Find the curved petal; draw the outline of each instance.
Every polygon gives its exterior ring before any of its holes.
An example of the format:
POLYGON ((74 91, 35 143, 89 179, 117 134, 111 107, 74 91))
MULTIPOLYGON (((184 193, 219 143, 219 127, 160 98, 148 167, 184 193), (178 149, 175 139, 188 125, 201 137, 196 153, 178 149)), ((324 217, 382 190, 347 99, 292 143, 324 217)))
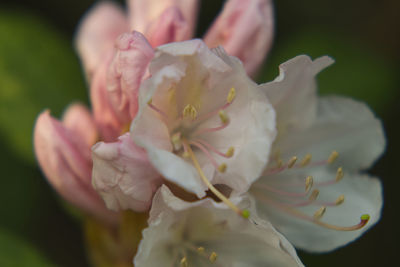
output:
POLYGON ((48 180, 57 191, 68 201, 89 213, 109 222, 115 222, 117 219, 116 214, 106 209, 105 205, 91 186, 90 181, 91 163, 91 159, 81 153, 85 148, 90 151, 90 148, 81 140, 79 136, 65 128, 60 122, 50 117, 49 110, 40 114, 36 122, 34 133, 34 143, 36 156, 42 169, 48 180))
MULTIPOLYGON (((288 239, 292 243, 297 247, 312 252, 326 252, 347 244, 360 236, 375 224, 379 220, 383 202, 382 197, 382 189, 381 184, 378 179, 372 178, 365 175, 349 174, 343 180, 336 184, 328 186, 319 186, 321 202, 327 201, 334 202, 340 194, 343 194, 345 199, 343 203, 337 206, 327 208, 326 212, 320 220, 327 223, 339 226, 347 226, 356 225, 359 221, 359 217, 363 214, 370 214, 370 219, 366 226, 358 230, 350 231, 339 231, 323 227, 292 213, 286 212, 281 208, 272 205, 252 190, 254 195, 258 199, 257 207, 261 217, 268 218, 288 239)), ((315 177, 335 177, 335 172, 326 172, 326 169, 309 173, 315 177)), ((313 213, 320 207, 317 205, 311 205, 300 209, 303 214, 308 214, 312 219, 313 213)), ((281 176, 280 179, 287 178, 281 176)))
POLYGON ((171 7, 177 7, 182 14, 184 19, 188 24, 188 39, 192 36, 194 31, 197 18, 199 0, 166 0, 162 1, 154 0, 129 0, 128 2, 130 23, 132 29, 144 33, 147 31, 147 27, 161 16, 162 13, 167 9, 171 7))
POLYGON ((142 148, 137 146, 132 140, 129 133, 119 137, 119 140, 114 143, 105 143, 101 142, 94 145, 92 149, 93 161, 93 171, 92 182, 94 187, 104 199, 108 208, 117 211, 123 209, 131 209, 137 212, 145 211, 149 209, 153 195, 162 182, 162 178, 156 170, 152 166, 148 160, 146 152, 142 148))
POLYGON ((119 6, 112 2, 101 1, 93 6, 82 19, 78 28, 75 39, 75 45, 79 55, 80 55, 82 62, 88 81, 91 81, 92 76, 103 59, 105 53, 112 49, 115 40, 120 34, 129 30, 127 19, 123 11, 119 6))
POLYGON ((365 104, 348 98, 332 96, 330 97, 323 97, 318 101, 317 116, 313 124, 307 130, 289 132, 282 136, 274 146, 281 151, 283 157, 288 158, 294 156, 303 157, 306 153, 310 153, 316 161, 327 159, 331 152, 335 150, 340 154, 335 165, 343 166, 345 171, 354 171, 367 168, 383 153, 385 146, 385 140, 382 123, 365 104))
POLYGON ((317 100, 316 85, 315 76, 326 67, 333 63, 333 60, 327 56, 319 58, 313 61, 308 56, 300 55, 280 65, 280 75, 274 81, 260 85, 260 87, 265 93, 276 111, 277 117, 278 138, 288 132, 292 132, 299 129, 305 129, 311 125, 316 118, 317 100))
POLYGON ((263 61, 272 44, 273 34, 274 30, 272 1, 268 0, 229 0, 224 6, 223 10, 206 34, 204 40, 209 47, 216 47, 221 44, 229 54, 238 57, 244 64, 247 73, 254 74, 263 61))
POLYGON ((140 33, 135 31, 131 33, 126 33, 119 36, 116 42, 116 53, 107 73, 107 89, 113 105, 119 113, 123 113, 126 119, 125 123, 129 123, 136 115, 138 108, 138 93, 140 85, 146 74, 149 62, 153 58, 154 52, 152 48, 144 36, 140 33))

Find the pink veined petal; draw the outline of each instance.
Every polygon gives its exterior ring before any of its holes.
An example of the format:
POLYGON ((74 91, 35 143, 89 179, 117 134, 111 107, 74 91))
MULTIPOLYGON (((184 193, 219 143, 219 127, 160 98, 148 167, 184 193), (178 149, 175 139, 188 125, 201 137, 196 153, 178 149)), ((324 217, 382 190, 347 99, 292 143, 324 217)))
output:
POLYGON ((124 117, 129 120, 124 122, 127 123, 135 117, 138 109, 138 91, 141 83, 147 72, 148 65, 154 54, 153 49, 146 39, 141 33, 134 31, 135 32, 122 34, 116 41, 116 47, 117 51, 107 73, 107 89, 111 100, 114 106, 117 111, 124 114, 124 117))
POLYGON ((155 21, 151 23, 146 31, 146 35, 150 42, 153 47, 156 47, 168 43, 182 41, 190 38, 191 36, 190 30, 189 26, 180 10, 176 6, 172 6, 174 7, 167 8, 155 21))
POLYGON ((85 147, 85 143, 81 141, 80 137, 67 129, 58 121, 50 117, 49 111, 45 111, 39 115, 36 123, 34 133, 34 145, 37 158, 42 169, 48 180, 57 191, 68 201, 89 213, 109 222, 115 222, 117 219, 116 214, 106 209, 105 205, 91 186, 90 182, 91 174, 91 160, 81 153, 81 149, 85 147))
POLYGON ((129 12, 129 16, 130 26, 132 30, 135 30, 143 33, 147 31, 147 28, 149 24, 158 19, 165 10, 173 6, 178 8, 181 12, 185 21, 187 22, 188 26, 188 39, 192 36, 194 31, 197 18, 199 0, 166 0, 162 1, 152 0, 128 0, 129 12))
POLYGON ((120 34, 129 30, 128 22, 123 10, 117 5, 111 2, 100 2, 92 7, 83 18, 78 28, 75 39, 75 45, 79 55, 81 58, 89 83, 97 68, 102 61, 105 53, 112 48, 115 40, 120 34))
POLYGON ((254 75, 268 53, 271 46, 273 37, 273 8, 272 1, 268 0, 229 0, 225 5, 221 13, 206 34, 204 40, 209 47, 215 47, 221 44, 228 54, 238 57, 243 63, 248 74, 254 75))

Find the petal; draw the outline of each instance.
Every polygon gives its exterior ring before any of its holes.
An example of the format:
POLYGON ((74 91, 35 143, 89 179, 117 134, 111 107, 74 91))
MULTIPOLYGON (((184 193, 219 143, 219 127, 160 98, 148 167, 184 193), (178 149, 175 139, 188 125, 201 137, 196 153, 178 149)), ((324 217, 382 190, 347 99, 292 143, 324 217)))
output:
POLYGON ((116 214, 106 209, 103 202, 99 197, 90 184, 91 160, 80 152, 85 148, 91 150, 80 137, 74 133, 63 127, 61 123, 50 117, 49 111, 44 111, 37 119, 34 132, 34 143, 36 156, 42 169, 48 180, 57 191, 68 201, 82 209, 108 222, 116 221, 116 214))
POLYGON ((260 85, 266 94, 271 103, 276 110, 278 134, 279 136, 298 129, 307 129, 314 120, 316 115, 317 101, 316 86, 315 75, 323 69, 333 63, 332 59, 325 56, 312 61, 308 56, 300 55, 280 65, 280 75, 274 81, 260 85))
POLYGON ((153 57, 154 53, 152 48, 144 36, 138 32, 133 32, 131 33, 126 33, 119 36, 116 42, 116 53, 107 73, 107 89, 113 105, 119 113, 125 113, 124 117, 129 118, 126 122, 132 120, 136 115, 138 108, 138 91, 141 83, 144 78, 150 61, 153 57))
POLYGON ((254 74, 264 59, 271 46, 273 37, 273 12, 272 1, 268 0, 229 0, 224 6, 223 10, 206 34, 204 40, 209 47, 216 47, 221 44, 229 54, 237 57, 243 61, 246 71, 250 74, 254 74))
POLYGON ((104 199, 108 208, 117 211, 123 209, 131 209, 138 212, 146 211, 150 206, 153 195, 162 181, 161 177, 158 173, 151 165, 144 150, 136 145, 132 140, 129 133, 119 137, 118 142, 110 143, 105 143, 101 142, 94 145, 92 149, 93 161, 93 172, 92 181, 94 187, 104 199))
POLYGON ((129 0, 128 3, 130 15, 130 21, 131 29, 144 33, 147 31, 147 27, 161 16, 162 13, 167 9, 171 7, 177 7, 183 15, 183 19, 187 22, 188 26, 188 39, 192 36, 194 31, 195 25, 197 18, 199 0, 167 0, 163 1, 151 0, 129 0))
POLYGON ((85 153, 90 153, 90 150, 86 148, 93 146, 92 145, 97 141, 98 135, 96 125, 92 116, 89 111, 84 105, 78 104, 71 104, 64 113, 62 121, 64 126, 76 135, 81 137, 87 146, 85 146, 85 153))
POLYGON ((308 129, 301 131, 295 131, 285 134, 275 145, 281 152, 284 157, 289 158, 296 155, 301 157, 310 152, 316 161, 327 159, 331 152, 335 150, 340 153, 335 166, 343 166, 345 171, 353 171, 367 168, 383 153, 385 146, 385 140, 382 123, 365 104, 348 98, 331 96, 321 98, 318 102, 317 113, 317 117, 314 123, 308 129))
POLYGON ((83 18, 78 28, 75 39, 76 48, 81 58, 88 80, 91 81, 92 76, 103 59, 105 53, 112 49, 115 40, 120 34, 129 30, 128 22, 122 9, 117 5, 111 2, 102 1, 92 7, 83 18))
POLYGON ((190 34, 188 24, 184 19, 182 14, 178 7, 174 6, 166 9, 148 28, 146 35, 151 45, 155 47, 168 43, 182 41, 190 38, 190 34))
MULTIPOLYGON (((359 217, 363 214, 370 214, 370 219, 366 226, 359 230, 351 231, 338 231, 322 227, 316 224, 293 215, 264 202, 260 198, 257 207, 261 216, 270 220, 288 239, 292 243, 297 247, 312 252, 326 252, 347 244, 360 236, 375 224, 379 220, 383 202, 382 197, 382 186, 378 179, 372 178, 365 175, 349 174, 340 182, 334 185, 319 188, 321 197, 325 200, 335 201, 341 193, 345 196, 345 201, 341 205, 334 207, 328 207, 326 212, 320 220, 327 223, 339 226, 347 226, 356 225, 359 221, 359 217)), ((315 177, 334 177, 336 173, 329 173, 325 169, 309 173, 315 177)), ((312 215, 319 207, 317 206, 310 206, 302 209, 302 212, 312 215)), ((286 177, 280 177, 282 180, 286 177)))

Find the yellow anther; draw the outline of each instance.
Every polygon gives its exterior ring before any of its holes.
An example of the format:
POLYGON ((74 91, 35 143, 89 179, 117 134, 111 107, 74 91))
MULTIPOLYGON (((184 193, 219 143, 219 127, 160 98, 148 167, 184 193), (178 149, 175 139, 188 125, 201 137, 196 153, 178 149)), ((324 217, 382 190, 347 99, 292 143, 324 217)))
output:
POLYGON ((335 204, 338 205, 339 205, 343 203, 345 198, 344 195, 341 195, 336 199, 335 204))
POLYGON ((291 158, 288 163, 288 168, 292 168, 295 164, 297 160, 297 157, 295 156, 291 158))
POLYGON ((236 91, 234 87, 232 87, 229 92, 227 97, 227 101, 228 103, 232 103, 233 101, 236 96, 236 91))
POLYGON ((370 215, 368 214, 364 214, 359 218, 363 221, 369 221, 370 217, 370 215))
POLYGON ((277 168, 281 168, 283 165, 283 161, 280 159, 278 159, 277 162, 277 168))
POLYGON ((332 163, 338 158, 339 154, 337 151, 333 151, 330 155, 327 161, 330 165, 332 163))
POLYGON ((204 253, 205 249, 204 247, 198 247, 197 250, 197 252, 202 253, 200 254, 204 253))
POLYGON ((183 267, 188 267, 188 262, 186 256, 185 256, 181 259, 180 264, 180 266, 183 267))
POLYGON ((318 220, 319 219, 323 216, 326 211, 326 207, 324 206, 320 207, 314 214, 314 219, 318 220))
POLYGON ((341 167, 340 166, 337 170, 336 176, 335 180, 337 181, 335 182, 339 182, 344 176, 343 168, 341 167))
POLYGON ((306 178, 305 187, 306 192, 307 192, 312 188, 313 184, 313 177, 311 176, 309 176, 306 178))
POLYGON ((150 98, 147 103, 149 105, 153 104, 152 103, 152 98, 150 98))
POLYGON ((225 124, 229 122, 229 118, 223 110, 220 110, 218 114, 220 118, 220 120, 221 120, 223 124, 225 124))
POLYGON ((216 261, 217 257, 217 253, 216 252, 212 252, 209 257, 209 261, 212 263, 214 263, 216 261))
POLYGON ((312 201, 316 200, 319 195, 319 191, 320 192, 318 189, 314 189, 311 194, 309 198, 310 201, 312 201))
POLYGON ((229 148, 226 153, 225 155, 228 157, 232 157, 234 154, 234 147, 229 147, 229 148))
POLYGON ((311 154, 307 154, 303 159, 300 164, 303 168, 305 166, 308 165, 311 161, 312 158, 311 154))
POLYGON ((181 140, 181 133, 179 132, 175 133, 174 133, 171 138, 172 143, 175 144, 179 143, 181 140))
POLYGON ((218 166, 218 171, 222 173, 224 173, 226 171, 227 167, 226 163, 222 163, 222 164, 218 166))
POLYGON ((183 110, 183 116, 186 117, 190 117, 193 121, 197 116, 197 111, 195 107, 193 105, 189 104, 188 105, 187 104, 183 110))

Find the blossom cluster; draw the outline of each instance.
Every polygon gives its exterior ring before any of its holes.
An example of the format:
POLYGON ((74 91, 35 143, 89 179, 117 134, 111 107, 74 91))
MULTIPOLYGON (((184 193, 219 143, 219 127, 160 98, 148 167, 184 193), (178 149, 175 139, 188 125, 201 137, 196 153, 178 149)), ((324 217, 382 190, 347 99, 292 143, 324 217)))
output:
POLYGON ((51 117, 48 110, 40 114, 36 123, 34 137, 36 156, 48 180, 64 198, 92 216, 118 226, 120 210, 149 213, 148 224, 134 259, 135 266, 275 266, 303 266, 292 246, 314 252, 329 251, 354 240, 378 221, 382 204, 380 180, 363 173, 383 152, 385 140, 381 123, 365 104, 340 96, 317 97, 316 75, 334 62, 327 55, 313 60, 303 54, 280 65, 280 75, 271 82, 258 85, 248 77, 256 72, 270 48, 273 32, 272 2, 268 0, 229 0, 202 40, 192 39, 199 2, 195 0, 142 1, 129 0, 129 17, 115 3, 100 2, 83 19, 76 37, 76 44, 90 89, 92 112, 80 104, 73 104, 66 111, 61 122, 51 117))

